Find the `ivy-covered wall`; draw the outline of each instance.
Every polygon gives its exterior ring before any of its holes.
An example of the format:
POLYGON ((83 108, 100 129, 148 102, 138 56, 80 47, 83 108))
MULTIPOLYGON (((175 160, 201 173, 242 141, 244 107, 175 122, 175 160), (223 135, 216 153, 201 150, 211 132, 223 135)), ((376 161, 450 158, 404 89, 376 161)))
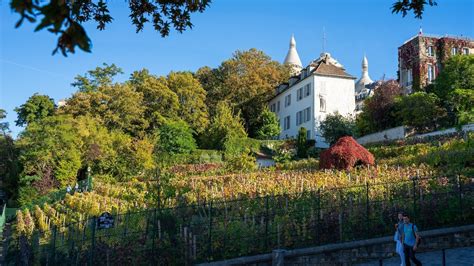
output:
POLYGON ((445 62, 452 56, 452 48, 457 47, 457 54, 462 54, 464 48, 474 49, 474 41, 467 39, 448 37, 444 37, 440 38, 424 36, 421 35, 414 38, 404 44, 398 49, 399 61, 399 70, 400 72, 399 81, 403 87, 402 80, 403 70, 412 69, 412 91, 416 91, 423 90, 426 85, 428 85, 428 64, 433 65, 435 72, 435 78, 443 68, 445 62), (428 49, 431 46, 433 50, 433 55, 429 55, 428 49))

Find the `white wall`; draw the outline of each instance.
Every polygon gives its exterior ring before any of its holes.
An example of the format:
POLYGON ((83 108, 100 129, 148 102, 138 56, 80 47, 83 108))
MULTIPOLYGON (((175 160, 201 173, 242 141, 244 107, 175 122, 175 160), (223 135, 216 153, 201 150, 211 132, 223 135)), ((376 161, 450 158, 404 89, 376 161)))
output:
MULTIPOLYGON (((297 112, 301 111, 310 106, 312 111, 314 108, 313 98, 314 92, 314 76, 311 75, 300 82, 294 85, 270 101, 270 106, 274 103, 280 102, 280 111, 276 113, 280 121, 281 133, 279 137, 281 139, 296 137, 298 133, 299 127, 304 127, 309 130, 313 128, 313 119, 297 126, 296 123, 296 116, 297 112), (309 96, 305 97, 299 101, 297 101, 297 90, 303 87, 309 83, 311 83, 311 90, 309 96), (287 130, 284 129, 284 119, 286 116, 290 116, 290 128, 287 130), (285 107, 285 97, 291 93, 291 103, 289 107, 285 107)), ((311 138, 315 137, 314 136, 314 132, 311 132, 311 138)))
MULTIPOLYGON (((448 129, 437 131, 426 133, 424 134, 414 135, 413 138, 421 138, 433 136, 444 135, 454 133, 458 130, 455 128, 450 128, 448 129)), ((466 124, 468 125, 464 125, 461 130, 464 131, 474 131, 474 124, 466 124)))
POLYGON ((362 145, 368 144, 369 143, 380 142, 389 140, 404 139, 406 135, 406 130, 404 126, 401 126, 397 127, 378 132, 367 135, 364 136, 357 139, 357 142, 362 145))
POLYGON ((324 138, 321 137, 321 133, 318 128, 321 121, 324 121, 327 115, 337 112, 344 116, 353 115, 355 108, 354 86, 355 87, 354 79, 322 76, 315 76, 316 92, 314 95, 314 100, 315 104, 314 113, 315 121, 314 126, 314 130, 316 133, 316 147, 329 147, 324 138), (326 111, 321 111, 320 100, 321 95, 326 101, 326 111))
POLYGON ((312 139, 316 139, 316 147, 326 147, 328 146, 324 139, 322 138, 318 129, 319 122, 325 119, 326 115, 336 112, 336 111, 343 115, 352 115, 355 109, 354 86, 354 79, 323 76, 315 75, 311 75, 302 81, 294 85, 273 99, 269 103, 269 107, 274 103, 280 102, 280 111, 276 113, 280 120, 280 124, 282 131, 279 137, 281 139, 296 137, 300 127, 305 127, 310 133, 312 139), (296 126, 296 113, 303 110, 308 107, 311 107, 311 112, 314 117, 308 121, 296 126), (297 102, 297 90, 302 87, 311 82, 311 91, 309 96, 297 102), (320 106, 320 95, 326 100, 326 111, 321 111, 320 106), (284 120, 286 116, 290 116, 290 128, 287 130, 284 129, 284 120), (291 93, 291 105, 287 107, 284 106, 285 102, 285 97, 291 93))
MULTIPOLYGON (((405 139, 407 135, 407 130, 403 125, 398 127, 389 129, 375 133, 363 136, 357 139, 357 142, 362 145, 379 142, 386 141, 401 139, 405 139)), ((450 134, 456 132, 456 128, 450 128, 444 130, 436 131, 424 134, 414 135, 408 138, 421 138, 433 136, 444 135, 450 134)), ((472 124, 463 125, 462 130, 467 132, 474 131, 474 123, 472 124)))

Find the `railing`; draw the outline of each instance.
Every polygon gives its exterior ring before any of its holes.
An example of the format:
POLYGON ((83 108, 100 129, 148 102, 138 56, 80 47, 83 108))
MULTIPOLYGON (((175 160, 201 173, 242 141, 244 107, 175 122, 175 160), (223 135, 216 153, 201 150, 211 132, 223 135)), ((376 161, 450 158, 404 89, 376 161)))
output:
POLYGON ((278 248, 291 249, 384 236, 393 234, 396 213, 401 210, 410 212, 420 230, 474 223, 474 182, 471 178, 454 177, 416 178, 405 181, 358 185, 343 188, 312 191, 295 194, 279 195, 229 201, 216 201, 171 208, 164 208, 116 215, 113 228, 99 229, 96 218, 44 232, 36 231, 30 236, 21 236, 11 240, 6 264, 36 263, 53 265, 90 264, 186 264, 222 260, 235 257, 267 253, 278 248))

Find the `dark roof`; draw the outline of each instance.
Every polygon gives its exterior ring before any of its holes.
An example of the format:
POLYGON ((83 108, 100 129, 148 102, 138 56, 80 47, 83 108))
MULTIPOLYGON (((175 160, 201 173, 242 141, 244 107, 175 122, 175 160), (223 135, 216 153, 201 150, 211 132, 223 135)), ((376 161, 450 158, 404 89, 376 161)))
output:
POLYGON ((322 60, 316 64, 314 72, 312 73, 314 73, 327 76, 336 76, 341 77, 354 78, 354 77, 347 73, 344 68, 338 67, 332 64, 324 62, 324 60, 322 60))
MULTIPOLYGON (((328 58, 323 58, 320 60, 314 61, 310 64, 313 68, 309 74, 303 78, 301 73, 297 75, 289 77, 289 80, 296 79, 290 87, 289 82, 284 82, 280 84, 276 87, 276 94, 272 96, 269 100, 270 101, 296 84, 313 74, 322 76, 337 77, 353 79, 357 78, 347 73, 343 67, 339 67, 330 63, 328 58), (286 85, 285 89, 279 90, 280 85, 286 85)), ((301 72, 306 71, 307 68, 303 68, 301 72)))

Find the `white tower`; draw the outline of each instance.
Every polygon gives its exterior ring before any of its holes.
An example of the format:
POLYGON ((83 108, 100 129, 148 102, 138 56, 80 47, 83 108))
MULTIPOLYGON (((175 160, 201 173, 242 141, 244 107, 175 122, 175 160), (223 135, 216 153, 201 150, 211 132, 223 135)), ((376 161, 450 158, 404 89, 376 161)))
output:
POLYGON ((368 61, 365 55, 364 56, 362 62, 362 75, 360 79, 356 82, 355 87, 355 92, 356 94, 360 93, 364 90, 366 85, 373 83, 373 82, 369 76, 368 69, 368 61))
POLYGON ((296 42, 293 35, 292 34, 290 41, 289 49, 284 61, 284 64, 288 64, 292 67, 291 74, 297 74, 301 71, 302 67, 302 64, 297 51, 296 48, 296 42))

